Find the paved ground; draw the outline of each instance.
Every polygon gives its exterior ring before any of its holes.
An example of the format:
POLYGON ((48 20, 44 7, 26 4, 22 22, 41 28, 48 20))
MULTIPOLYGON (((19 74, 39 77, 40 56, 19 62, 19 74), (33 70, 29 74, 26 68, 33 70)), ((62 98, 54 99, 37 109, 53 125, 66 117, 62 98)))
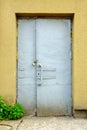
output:
POLYGON ((23 117, 22 119, 15 121, 1 121, 0 124, 1 124, 0 126, 0 130, 87 130, 87 119, 82 119, 66 117, 23 117), (9 126, 6 126, 7 125, 9 126))

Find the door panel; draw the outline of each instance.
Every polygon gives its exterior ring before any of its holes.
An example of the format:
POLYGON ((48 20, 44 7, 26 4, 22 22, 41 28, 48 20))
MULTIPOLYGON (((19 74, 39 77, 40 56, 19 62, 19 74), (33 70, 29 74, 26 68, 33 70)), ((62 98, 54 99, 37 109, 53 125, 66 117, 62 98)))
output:
POLYGON ((35 67, 32 66, 33 59, 34 61, 35 59, 35 20, 20 20, 22 19, 18 20, 18 97, 17 102, 20 102, 24 107, 28 115, 29 114, 33 114, 35 112, 36 104, 36 97, 35 80, 35 67))
POLYGON ((59 115, 70 115, 71 113, 71 40, 70 35, 71 27, 70 20, 63 20, 45 19, 38 19, 36 23, 37 27, 36 25, 37 35, 36 34, 37 53, 37 58, 41 65, 41 83, 39 86, 37 83, 37 114, 38 116, 59 115))

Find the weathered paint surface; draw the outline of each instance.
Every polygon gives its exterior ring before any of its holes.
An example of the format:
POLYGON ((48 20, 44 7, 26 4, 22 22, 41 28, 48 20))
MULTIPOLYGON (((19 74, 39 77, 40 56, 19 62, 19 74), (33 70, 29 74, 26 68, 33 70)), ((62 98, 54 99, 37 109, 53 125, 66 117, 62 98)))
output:
POLYGON ((71 113, 71 71, 71 36, 70 38, 71 27, 70 20, 66 20, 48 19, 40 19, 36 21, 36 45, 37 51, 36 56, 37 54, 37 59, 40 63, 41 65, 40 69, 41 69, 40 75, 41 79, 40 79, 41 84, 40 87, 37 83, 37 115, 42 116, 53 115, 57 116, 58 115, 70 115, 71 113))
POLYGON ((17 102, 19 102, 23 105, 27 112, 27 114, 34 114, 31 112, 34 112, 36 107, 36 96, 35 91, 36 93, 35 88, 35 67, 32 66, 32 63, 35 59, 35 21, 33 20, 19 20, 18 23, 18 57, 19 55, 18 62, 18 83, 17 87, 18 89, 17 93, 18 97, 17 98, 17 102))
POLYGON ((33 19, 30 19, 26 20, 18 20, 18 56, 19 54, 18 63, 18 97, 17 101, 23 104, 27 112, 27 113, 31 114, 35 112, 35 108, 38 116, 42 116, 55 115, 55 116, 60 115, 70 115, 71 113, 71 61, 71 35, 70 37, 71 29, 71 25, 70 20, 62 19, 64 20, 56 19, 39 19, 31 20, 33 19), (34 61, 38 61, 35 65, 34 61))
POLYGON ((16 35, 17 37, 16 28, 16 15, 18 14, 22 16, 26 16, 32 15, 36 16, 37 14, 40 15, 48 16, 48 15, 52 16, 54 15, 61 16, 61 15, 65 16, 74 14, 73 20, 72 45, 73 54, 72 71, 73 78, 72 79, 72 86, 73 104, 73 108, 76 109, 87 109, 87 61, 87 0, 60 0, 31 0, 17 0, 0 0, 0 95, 3 95, 8 102, 11 103, 15 103, 16 99, 16 35))

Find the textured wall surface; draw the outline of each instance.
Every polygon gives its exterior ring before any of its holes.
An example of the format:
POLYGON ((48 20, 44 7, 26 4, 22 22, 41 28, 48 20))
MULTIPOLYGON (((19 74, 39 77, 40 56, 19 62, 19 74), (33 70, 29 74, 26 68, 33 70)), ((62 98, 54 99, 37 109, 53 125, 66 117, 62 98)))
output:
POLYGON ((8 102, 13 104, 16 100, 16 44, 17 34, 16 29, 17 31, 16 23, 17 19, 16 18, 17 14, 21 15, 22 16, 26 16, 32 15, 37 16, 37 14, 46 16, 50 14, 51 17, 54 13, 58 16, 66 16, 74 14, 73 18, 72 43, 72 53, 73 57, 72 64, 72 88, 73 104, 73 108, 76 109, 87 109, 87 8, 87 0, 60 0, 0 0, 0 95, 3 95, 8 102))

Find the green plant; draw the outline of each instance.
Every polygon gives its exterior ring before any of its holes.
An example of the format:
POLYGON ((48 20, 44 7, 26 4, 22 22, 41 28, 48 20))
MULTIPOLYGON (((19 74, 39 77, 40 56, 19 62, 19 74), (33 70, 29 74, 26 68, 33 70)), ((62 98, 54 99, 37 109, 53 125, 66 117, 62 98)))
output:
POLYGON ((8 119, 15 119, 13 120, 21 118, 23 116, 24 112, 24 110, 21 104, 18 103, 13 106, 11 106, 9 116, 8 114, 8 119))
POLYGON ((2 96, 0 96, 0 120, 7 119, 17 119, 21 118, 24 114, 24 110, 21 104, 18 103, 12 106, 13 105, 8 105, 4 100, 2 96))
POLYGON ((10 106, 5 103, 3 98, 0 96, 0 120, 7 118, 10 111, 10 106))

